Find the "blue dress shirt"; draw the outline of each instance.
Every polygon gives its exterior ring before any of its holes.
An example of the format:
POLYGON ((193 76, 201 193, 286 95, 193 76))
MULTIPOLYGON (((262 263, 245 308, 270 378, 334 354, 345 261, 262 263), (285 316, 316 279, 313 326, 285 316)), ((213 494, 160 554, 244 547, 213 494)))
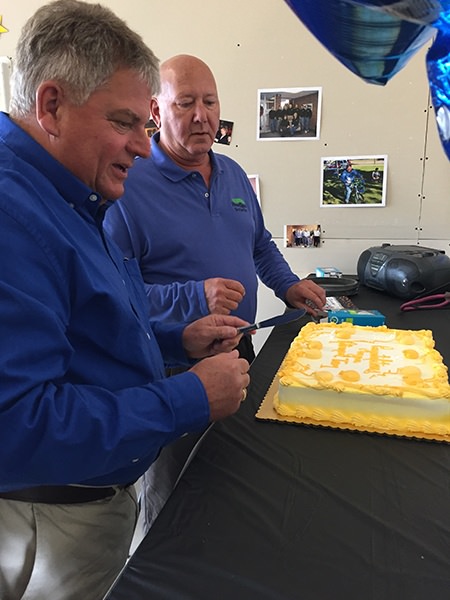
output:
POLYGON ((100 198, 50 155, 4 113, 0 113, 0 445, 0 490, 9 490, 43 484, 73 484, 100 485, 123 484, 136 480, 154 460, 162 447, 185 432, 199 430, 208 425, 209 411, 205 390, 198 377, 190 371, 166 380, 161 351, 168 362, 187 362, 181 343, 182 324, 149 323, 148 303, 136 261, 124 259, 120 250, 102 231, 100 198))

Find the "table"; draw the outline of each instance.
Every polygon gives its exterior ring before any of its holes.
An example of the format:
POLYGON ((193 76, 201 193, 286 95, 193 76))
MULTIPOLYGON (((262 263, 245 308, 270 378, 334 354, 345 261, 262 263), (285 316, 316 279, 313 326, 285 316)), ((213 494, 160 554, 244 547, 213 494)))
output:
MULTIPOLYGON (((146 538, 142 542, 108 596, 108 600, 444 600, 450 599, 450 445, 448 444, 255 420, 256 412, 289 345, 299 328, 299 322, 275 328, 252 365, 248 397, 237 414, 211 427, 194 458, 146 538)), ((433 329, 437 348, 450 366, 450 312, 446 309, 401 313, 400 300, 362 286, 352 299, 359 308, 375 308, 386 315, 389 327, 411 329, 433 329)))

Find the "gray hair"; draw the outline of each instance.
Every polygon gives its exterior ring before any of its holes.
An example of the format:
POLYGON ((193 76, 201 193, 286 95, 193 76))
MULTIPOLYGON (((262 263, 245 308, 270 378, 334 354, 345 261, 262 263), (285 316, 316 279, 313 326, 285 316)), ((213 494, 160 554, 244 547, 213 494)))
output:
POLYGON ((159 90, 159 61, 137 33, 133 31, 109 9, 98 4, 91 4, 76 0, 57 0, 38 9, 26 23, 18 41, 11 79, 11 91, 10 112, 13 117, 25 117, 35 109, 36 90, 43 81, 55 79, 65 86, 74 104, 82 105, 94 91, 109 80, 116 71, 121 68, 135 70, 155 95, 159 90))

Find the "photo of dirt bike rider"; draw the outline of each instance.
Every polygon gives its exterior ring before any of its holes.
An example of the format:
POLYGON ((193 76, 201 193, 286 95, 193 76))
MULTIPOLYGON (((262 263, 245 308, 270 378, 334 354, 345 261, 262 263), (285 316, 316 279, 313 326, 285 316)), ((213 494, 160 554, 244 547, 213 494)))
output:
POLYGON ((346 204, 349 204, 353 193, 356 205, 363 202, 363 197, 365 190, 365 185, 363 176, 359 171, 353 168, 351 161, 348 161, 344 171, 341 173, 340 178, 345 187, 345 196, 344 200, 346 204))

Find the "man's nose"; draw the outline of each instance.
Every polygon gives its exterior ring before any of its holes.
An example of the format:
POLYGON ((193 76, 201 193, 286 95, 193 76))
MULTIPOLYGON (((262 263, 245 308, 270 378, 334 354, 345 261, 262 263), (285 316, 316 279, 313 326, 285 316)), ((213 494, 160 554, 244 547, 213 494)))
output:
POLYGON ((194 120, 202 122, 205 122, 207 119, 207 110, 204 104, 200 101, 196 103, 194 113, 194 120))
POLYGON ((129 144, 131 152, 137 156, 144 158, 148 158, 150 155, 150 139, 145 130, 142 132, 136 133, 129 144))

